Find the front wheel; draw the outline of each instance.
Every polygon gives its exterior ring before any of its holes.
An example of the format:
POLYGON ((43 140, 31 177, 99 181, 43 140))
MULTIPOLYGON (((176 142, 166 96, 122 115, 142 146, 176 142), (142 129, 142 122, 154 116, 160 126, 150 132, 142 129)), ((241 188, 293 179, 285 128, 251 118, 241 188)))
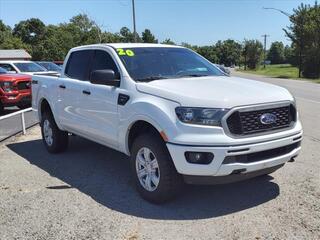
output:
POLYGON ((133 144, 131 154, 131 165, 137 189, 141 196, 148 201, 155 203, 161 203, 169 200, 175 197, 181 188, 182 184, 182 177, 177 173, 169 153, 164 143, 161 138, 152 134, 145 134, 137 137, 133 144))
POLYGON ((43 142, 48 152, 53 153, 57 153, 62 152, 66 150, 68 145, 68 133, 64 131, 61 131, 56 124, 54 119, 51 113, 44 113, 41 123, 41 130, 43 142))

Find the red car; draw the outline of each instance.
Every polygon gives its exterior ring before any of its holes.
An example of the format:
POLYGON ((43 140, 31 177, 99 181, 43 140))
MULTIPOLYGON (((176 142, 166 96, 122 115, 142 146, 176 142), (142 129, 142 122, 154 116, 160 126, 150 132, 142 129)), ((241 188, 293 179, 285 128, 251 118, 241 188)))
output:
POLYGON ((23 108, 27 107, 31 105, 31 76, 27 75, 17 74, 12 74, 8 73, 4 68, 0 68, 0 112, 2 112, 5 107, 14 106, 18 106, 19 108, 23 108))

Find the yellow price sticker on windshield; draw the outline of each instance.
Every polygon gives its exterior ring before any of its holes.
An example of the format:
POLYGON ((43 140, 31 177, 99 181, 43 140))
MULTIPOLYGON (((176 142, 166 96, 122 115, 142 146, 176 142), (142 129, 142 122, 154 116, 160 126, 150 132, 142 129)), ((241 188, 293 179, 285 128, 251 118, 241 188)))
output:
POLYGON ((117 51, 119 56, 127 56, 131 57, 135 55, 133 51, 129 49, 125 49, 127 50, 120 48, 118 48, 117 51))

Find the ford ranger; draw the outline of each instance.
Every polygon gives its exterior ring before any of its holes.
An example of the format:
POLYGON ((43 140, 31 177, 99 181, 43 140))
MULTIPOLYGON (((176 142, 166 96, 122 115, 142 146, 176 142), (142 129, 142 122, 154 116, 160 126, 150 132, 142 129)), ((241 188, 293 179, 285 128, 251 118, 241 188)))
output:
POLYGON ((213 184, 237 181, 271 173, 296 157, 301 149, 302 129, 298 116, 294 97, 284 88, 261 82, 228 76, 207 60, 193 51, 183 47, 157 44, 116 43, 118 44, 101 44, 77 47, 70 50, 64 62, 63 69, 60 77, 35 75, 32 77, 33 109, 38 112, 44 145, 50 153, 58 153, 67 149, 69 133, 86 138, 124 153, 130 157, 133 176, 138 191, 145 200, 158 203, 168 200, 176 195, 184 182, 192 184, 213 184))

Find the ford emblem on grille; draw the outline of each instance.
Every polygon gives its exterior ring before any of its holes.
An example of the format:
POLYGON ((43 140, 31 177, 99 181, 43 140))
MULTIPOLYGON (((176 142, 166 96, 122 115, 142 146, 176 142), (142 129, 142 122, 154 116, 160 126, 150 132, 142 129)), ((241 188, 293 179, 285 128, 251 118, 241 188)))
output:
POLYGON ((277 119, 276 115, 269 113, 264 113, 266 114, 262 114, 260 117, 260 122, 263 124, 267 124, 265 125, 275 123, 277 119))

